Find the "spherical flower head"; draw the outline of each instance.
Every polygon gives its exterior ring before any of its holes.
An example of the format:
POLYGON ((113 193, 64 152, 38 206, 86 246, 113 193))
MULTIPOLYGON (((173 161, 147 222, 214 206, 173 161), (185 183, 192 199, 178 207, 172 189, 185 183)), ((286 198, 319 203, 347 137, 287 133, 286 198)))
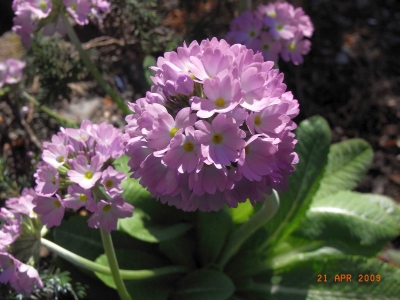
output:
MULTIPOLYGON (((295 126, 292 120, 298 113, 298 104, 291 93, 285 93, 286 86, 283 82, 283 74, 272 68, 274 62, 264 62, 262 55, 238 44, 231 46, 223 40, 219 41, 216 38, 199 43, 193 42, 188 46, 179 47, 177 52, 167 52, 164 57, 159 58, 155 69, 156 75, 152 78, 155 85, 147 95, 129 106, 133 114, 126 117, 127 125, 125 129, 126 153, 131 158, 128 164, 132 172, 132 177, 137 179, 152 195, 163 203, 188 211, 200 210, 205 211, 217 211, 225 205, 235 207, 249 197, 253 204, 264 199, 263 193, 271 193, 273 189, 283 190, 296 162, 292 146, 296 141, 285 138, 285 144, 281 142, 295 126), (175 87, 181 73, 193 80, 194 88, 175 94, 168 89, 168 85, 175 87)), ((94 216, 91 224, 95 227, 98 216, 94 216)))
POLYGON ((55 194, 56 197, 52 197, 38 196, 34 198, 33 202, 35 206, 33 210, 36 213, 41 215, 41 220, 42 224, 47 225, 48 228, 55 226, 59 226, 64 215, 65 207, 63 202, 58 194, 55 194))
POLYGON ((96 203, 94 199, 90 190, 89 189, 85 189, 78 185, 73 184, 68 187, 68 195, 63 200, 64 205, 66 208, 70 208, 76 210, 80 209, 81 207, 85 207, 88 211, 92 212, 96 211, 97 204, 96 203))
POLYGON ((116 196, 109 201, 101 200, 97 205, 97 211, 90 217, 88 221, 88 225, 93 228, 101 228, 110 233, 112 230, 116 230, 117 226, 118 219, 131 217, 133 214, 133 206, 125 202, 125 200, 120 196, 116 196))
POLYGON ((103 161, 101 161, 100 156, 96 155, 91 158, 90 165, 86 157, 82 155, 78 155, 71 163, 72 170, 68 170, 67 174, 69 178, 72 182, 76 183, 83 188, 88 189, 92 188, 100 178, 102 174, 100 170, 103 164, 103 161))

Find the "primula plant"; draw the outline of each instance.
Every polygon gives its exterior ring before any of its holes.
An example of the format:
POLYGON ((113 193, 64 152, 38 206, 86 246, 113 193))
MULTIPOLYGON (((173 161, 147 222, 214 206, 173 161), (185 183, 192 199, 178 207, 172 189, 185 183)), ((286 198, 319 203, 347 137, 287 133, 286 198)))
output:
MULTIPOLYGON (((272 56, 247 45, 248 36, 230 45, 226 40, 214 38, 185 43, 174 51, 164 53, 151 68, 156 73, 150 78, 154 84, 144 97, 126 104, 109 87, 88 57, 77 38, 68 18, 80 25, 86 24, 91 16, 98 20, 110 8, 107 1, 14 1, 16 16, 14 28, 28 47, 33 35, 51 26, 57 30, 64 28, 91 74, 126 114, 126 124, 123 131, 105 122, 98 124, 85 120, 75 126, 64 126, 48 140, 39 145, 43 150, 33 175, 35 187, 23 189, 20 196, 8 199, 0 210, 0 282, 10 286, 9 296, 34 299, 71 293, 75 299, 86 297, 79 283, 75 294, 66 271, 44 270, 39 260, 41 245, 62 259, 60 269, 68 262, 83 271, 85 278, 96 277, 98 286, 102 288, 101 282, 116 292, 121 299, 188 300, 293 299, 396 299, 400 292, 400 269, 377 258, 388 242, 398 236, 400 227, 400 209, 390 198, 380 195, 358 193, 353 191, 370 166, 373 154, 371 147, 363 139, 350 139, 331 145, 330 127, 322 117, 314 116, 297 124, 292 120, 299 114, 299 104, 283 82, 284 74, 274 67, 277 53, 272 56)), ((262 38, 271 34, 273 41, 303 46, 288 46, 291 54, 280 53, 283 59, 290 57, 296 63, 301 63, 305 41, 299 42, 305 36, 310 36, 313 29, 309 19, 301 9, 295 9, 286 2, 259 6, 256 15, 262 19, 250 20, 249 13, 242 16, 250 23, 235 20, 232 29, 246 31, 259 30, 262 38)), ((5 98, 19 90, 25 62, 8 59, 0 63, 0 95, 5 98)), ((57 114, 42 106, 42 110, 59 119, 57 114)))

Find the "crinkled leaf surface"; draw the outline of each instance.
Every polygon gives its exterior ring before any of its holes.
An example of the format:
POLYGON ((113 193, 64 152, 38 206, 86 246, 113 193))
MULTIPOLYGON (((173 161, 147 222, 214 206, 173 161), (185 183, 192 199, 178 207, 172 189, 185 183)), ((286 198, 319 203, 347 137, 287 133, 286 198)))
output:
POLYGON ((298 140, 295 150, 299 156, 299 162, 296 166, 296 171, 291 174, 289 189, 280 195, 280 206, 276 215, 265 226, 270 235, 266 245, 275 243, 289 235, 300 223, 305 214, 318 187, 320 178, 322 177, 323 171, 327 161, 328 152, 330 144, 330 129, 326 121, 321 117, 316 116, 308 119, 300 123, 295 135, 298 140))
POLYGON ((341 191, 333 195, 320 199, 316 199, 307 212, 307 216, 303 221, 296 233, 301 235, 310 239, 337 240, 344 242, 355 243, 366 246, 379 245, 382 247, 389 241, 398 235, 396 220, 378 205, 365 200, 359 193, 348 191, 341 191))
POLYGON ((246 294, 248 299, 304 300, 325 299, 333 299, 337 300, 346 299, 397 299, 400 292, 400 270, 397 268, 376 259, 353 256, 339 256, 337 257, 328 257, 305 259, 299 261, 271 277, 268 273, 263 277, 255 278, 255 282, 249 283, 246 288, 247 293, 242 292, 242 294, 246 294), (346 281, 346 279, 339 281, 341 274, 347 275, 351 275, 351 280, 346 281), (335 274, 339 276, 335 283, 335 274), (379 283, 377 277, 378 273, 380 276, 379 283), (365 277, 370 280, 367 283, 365 277), (325 276, 326 274, 326 282, 324 282, 325 276), (363 281, 360 280, 362 274, 363 281), (317 281, 321 278, 321 282, 317 281))
POLYGON ((370 166, 373 156, 373 151, 370 145, 365 141, 361 139, 350 139, 345 141, 335 144, 330 147, 328 158, 328 163, 315 198, 318 199, 336 192, 340 190, 350 190, 356 187, 357 184, 365 174, 370 166))

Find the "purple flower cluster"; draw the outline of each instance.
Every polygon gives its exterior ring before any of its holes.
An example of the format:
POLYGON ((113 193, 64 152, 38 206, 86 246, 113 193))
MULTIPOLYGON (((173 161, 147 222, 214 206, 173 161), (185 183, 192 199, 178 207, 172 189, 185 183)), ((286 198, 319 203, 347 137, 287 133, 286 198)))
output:
POLYGON ((299 7, 295 9, 292 5, 286 2, 277 2, 266 5, 261 4, 253 13, 248 10, 232 21, 230 31, 226 37, 227 41, 231 43, 240 43, 255 51, 260 51, 266 60, 277 61, 279 53, 284 61, 291 61, 296 65, 303 63, 303 55, 307 54, 310 50, 311 42, 303 37, 311 37, 313 33, 314 29, 313 25, 309 17, 304 13, 303 9, 299 7))
MULTIPOLYGON (((32 245, 28 245, 28 254, 24 259, 18 258, 11 253, 14 247, 14 244, 18 244, 18 240, 22 239, 28 235, 34 236, 38 234, 38 228, 32 228, 33 222, 26 222, 27 219, 36 219, 36 214, 32 211, 33 207, 32 201, 36 194, 34 190, 25 188, 22 192, 21 198, 11 198, 6 201, 6 207, 0 208, 0 218, 2 226, 0 230, 0 282, 4 284, 8 283, 14 288, 17 293, 28 295, 32 292, 35 287, 43 287, 43 284, 36 269, 20 261, 27 261, 32 254, 32 245)), ((27 245, 26 241, 23 245, 27 245)))
POLYGON ((283 74, 273 68, 273 62, 264 62, 262 55, 239 44, 231 46, 225 41, 214 38, 210 40, 204 40, 199 44, 195 41, 188 46, 179 47, 176 52, 168 52, 157 60, 156 74, 152 79, 155 85, 146 96, 129 105, 133 113, 127 116, 126 120, 128 124, 125 128, 126 153, 130 158, 129 164, 134 178, 140 178, 140 182, 152 195, 163 203, 167 203, 185 211, 218 211, 224 204, 233 207, 249 198, 251 202, 264 200, 264 193, 271 193, 273 188, 281 191, 287 188, 289 174, 296 169, 292 166, 298 162, 298 155, 293 151, 296 141, 292 132, 297 126, 292 120, 299 112, 298 105, 291 92, 285 92, 286 86, 283 82, 283 74))
POLYGON ((16 59, 10 58, 6 60, 1 62, 0 63, 0 88, 5 84, 12 84, 16 83, 20 81, 22 77, 22 71, 25 67, 26 63, 16 59))
POLYGON ((101 228, 109 232, 116 229, 118 219, 132 216, 133 207, 120 196, 121 191, 120 184, 126 177, 125 173, 116 171, 111 165, 112 161, 124 154, 122 132, 108 123, 94 124, 85 119, 79 129, 68 128, 62 130, 52 137, 52 141, 43 143, 45 149, 42 155, 43 161, 38 164, 38 168, 35 174, 36 182, 35 190, 38 196, 32 201, 35 205, 33 210, 42 216, 41 222, 49 227, 60 225, 66 208, 77 210, 83 207, 88 211, 93 213, 88 222, 89 227, 101 228), (104 189, 105 194, 98 191, 100 187, 104 189))
POLYGON ((63 5, 61 5, 61 0, 14 0, 12 6, 15 13, 13 30, 18 33, 21 37, 22 44, 27 48, 29 48, 32 42, 33 34, 34 29, 37 27, 41 19, 47 19, 45 22, 46 24, 43 29, 43 34, 48 35, 53 35, 56 31, 61 34, 65 34, 65 29, 61 18, 59 14, 63 14, 66 10, 73 19, 80 25, 88 24, 89 20, 89 16, 94 16, 100 22, 102 22, 102 16, 110 11, 110 3, 105 0, 63 0, 63 5))

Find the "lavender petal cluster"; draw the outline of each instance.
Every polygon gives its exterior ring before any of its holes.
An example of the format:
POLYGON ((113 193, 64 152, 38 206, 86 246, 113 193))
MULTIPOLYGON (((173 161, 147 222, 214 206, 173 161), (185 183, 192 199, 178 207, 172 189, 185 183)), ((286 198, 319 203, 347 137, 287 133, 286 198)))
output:
POLYGON ((314 28, 309 16, 305 14, 301 7, 295 8, 290 4, 286 2, 277 2, 266 5, 260 4, 254 12, 246 11, 232 21, 230 30, 225 39, 231 43, 240 43, 255 51, 260 51, 266 60, 277 61, 279 54, 285 62, 291 61, 296 65, 303 63, 303 56, 309 52, 311 47, 311 42, 304 37, 310 38, 313 34, 314 28))
POLYGON ((217 211, 225 204, 233 208, 248 198, 253 203, 264 200, 264 193, 271 193, 273 189, 281 191, 287 188, 289 174, 295 170, 294 166, 298 161, 298 155, 293 151, 296 142, 293 130, 297 126, 292 120, 299 112, 298 103, 290 92, 286 92, 286 86, 283 82, 283 74, 273 68, 274 62, 265 62, 261 53, 256 53, 240 44, 230 46, 226 41, 214 39, 204 40, 199 44, 195 41, 188 46, 184 44, 175 51, 165 53, 163 57, 159 57, 155 68, 156 74, 153 78, 154 85, 146 96, 129 105, 133 114, 126 116, 127 124, 125 128, 126 153, 130 158, 128 164, 132 172, 132 177, 137 179, 156 199, 185 211, 217 211))
POLYGON ((4 61, 0 62, 0 88, 5 84, 14 84, 18 82, 22 79, 22 72, 26 65, 26 63, 17 59, 9 58, 4 61))
POLYGON ((7 200, 4 207, 0 208, 0 219, 2 226, 0 230, 0 282, 4 284, 9 283, 14 290, 18 293, 26 295, 30 295, 35 288, 42 288, 43 284, 36 269, 26 263, 35 252, 39 252, 40 227, 41 228, 40 222, 35 222, 36 215, 33 211, 33 206, 32 202, 36 195, 35 190, 25 188, 22 192, 20 198, 11 198, 7 200), (28 249, 21 249, 21 244, 22 246, 28 249))
POLYGON ((60 14, 67 12, 75 21, 78 25, 85 25, 89 23, 89 17, 95 17, 99 23, 101 23, 104 15, 110 11, 110 3, 105 0, 21 0, 13 0, 12 7, 15 13, 13 30, 20 35, 23 46, 29 48, 32 42, 34 29, 39 25, 39 21, 46 18, 46 24, 43 28, 43 34, 50 36, 57 32, 63 35, 66 33, 60 14))
POLYGON ((34 212, 40 214, 42 223, 48 227, 59 226, 63 217, 66 208, 77 210, 83 207, 92 214, 88 221, 88 225, 93 228, 101 228, 109 232, 116 229, 118 219, 132 216, 133 206, 125 202, 124 198, 119 195, 123 192, 119 185, 126 177, 125 173, 116 171, 112 165, 113 160, 124 154, 122 131, 104 122, 98 125, 84 119, 79 129, 69 128, 63 129, 52 137, 51 142, 43 142, 44 150, 42 156, 43 161, 39 163, 35 174, 36 184, 35 190, 38 196, 32 201, 35 205, 34 212), (99 189, 104 189, 104 193, 99 193, 99 189))

